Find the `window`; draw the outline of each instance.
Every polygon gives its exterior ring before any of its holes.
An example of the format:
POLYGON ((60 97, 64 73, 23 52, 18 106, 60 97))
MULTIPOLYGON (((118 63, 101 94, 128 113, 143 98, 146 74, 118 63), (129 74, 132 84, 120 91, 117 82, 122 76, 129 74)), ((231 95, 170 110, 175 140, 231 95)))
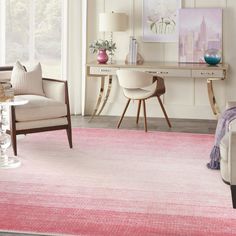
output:
POLYGON ((32 64, 39 61, 42 65, 43 73, 44 77, 61 78, 62 72, 62 51, 63 42, 62 38, 63 32, 63 18, 64 20, 63 11, 63 0, 0 0, 0 7, 1 11, 0 20, 1 25, 0 28, 1 34, 0 42, 1 64, 14 64, 17 59, 25 64, 32 64))

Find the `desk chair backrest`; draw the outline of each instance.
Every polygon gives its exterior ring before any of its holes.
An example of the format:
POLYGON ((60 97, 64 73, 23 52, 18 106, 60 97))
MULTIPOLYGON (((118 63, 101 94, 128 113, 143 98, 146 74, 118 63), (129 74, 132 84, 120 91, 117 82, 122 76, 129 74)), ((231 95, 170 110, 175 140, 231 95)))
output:
POLYGON ((152 85, 153 81, 153 76, 150 74, 144 72, 121 69, 117 71, 117 74, 120 86, 127 89, 136 89, 146 87, 152 85))

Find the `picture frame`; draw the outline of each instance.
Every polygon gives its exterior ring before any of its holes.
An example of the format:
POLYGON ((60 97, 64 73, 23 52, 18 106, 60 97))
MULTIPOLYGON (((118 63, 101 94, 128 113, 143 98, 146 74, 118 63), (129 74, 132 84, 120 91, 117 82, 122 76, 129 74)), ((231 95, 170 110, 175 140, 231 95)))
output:
POLYGON ((142 20, 143 24, 143 42, 178 42, 178 11, 181 7, 181 0, 143 0, 143 16, 142 20))
POLYGON ((222 55, 222 48, 223 26, 223 8, 184 8, 179 11, 179 62, 186 63, 205 63, 204 56, 205 52, 209 49, 213 49, 217 51, 222 55))

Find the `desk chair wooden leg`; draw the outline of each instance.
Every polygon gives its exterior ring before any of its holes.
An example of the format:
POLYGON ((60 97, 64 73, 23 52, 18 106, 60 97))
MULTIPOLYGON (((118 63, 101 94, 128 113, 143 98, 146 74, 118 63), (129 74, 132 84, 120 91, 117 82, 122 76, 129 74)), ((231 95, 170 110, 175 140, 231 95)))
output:
POLYGON ((162 111, 163 111, 164 115, 169 127, 171 128, 171 124, 169 120, 168 116, 162 102, 159 96, 157 96, 157 98, 161 107, 162 111))
POLYGON ((146 109, 145 100, 141 100, 143 101, 143 108, 144 118, 144 122, 145 132, 147 132, 147 122, 146 113, 146 109))
POLYGON ((119 128, 123 119, 127 109, 131 100, 132 99, 128 99, 127 103, 121 117, 118 123, 117 128, 119 128))
POLYGON ((139 120, 140 111, 141 105, 141 100, 139 100, 138 103, 138 108, 137 113, 136 124, 138 124, 139 120))

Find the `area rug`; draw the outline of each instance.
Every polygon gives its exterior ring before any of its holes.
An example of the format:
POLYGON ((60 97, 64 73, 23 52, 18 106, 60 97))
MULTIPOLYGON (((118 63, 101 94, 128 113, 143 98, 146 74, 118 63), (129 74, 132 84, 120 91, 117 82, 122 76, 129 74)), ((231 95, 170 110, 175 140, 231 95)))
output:
POLYGON ((205 165, 209 159, 209 153, 213 144, 213 135, 209 135, 163 132, 152 132, 100 129, 88 129, 78 128, 73 130, 74 149, 69 149, 65 131, 60 131, 28 135, 18 140, 18 149, 19 157, 22 161, 22 166, 16 169, 6 170, 0 170, 0 231, 25 232, 52 235, 74 235, 115 236, 126 235, 149 236, 201 236, 206 235, 219 236, 236 235, 236 210, 232 210, 230 188, 222 182, 219 171, 208 170, 205 165))

